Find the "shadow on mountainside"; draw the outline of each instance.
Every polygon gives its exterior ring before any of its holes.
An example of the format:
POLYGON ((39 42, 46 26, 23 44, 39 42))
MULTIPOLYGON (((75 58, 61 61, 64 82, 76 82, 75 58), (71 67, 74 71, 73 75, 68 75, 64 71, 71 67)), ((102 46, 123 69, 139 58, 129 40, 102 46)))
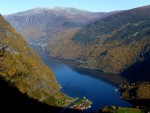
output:
POLYGON ((138 63, 134 64, 122 73, 124 76, 125 77, 127 78, 129 82, 144 81, 150 81, 150 58, 140 63, 138 63))
MULTIPOLYGON (((5 113, 9 112, 16 113, 58 113, 62 110, 65 108, 63 108, 55 107, 46 105, 46 104, 41 103, 35 100, 30 98, 26 95, 21 93, 15 88, 9 85, 8 84, 8 83, 0 79, 0 113, 5 113)), ((68 109, 63 112, 67 113, 81 113, 81 111, 69 109, 68 109)))

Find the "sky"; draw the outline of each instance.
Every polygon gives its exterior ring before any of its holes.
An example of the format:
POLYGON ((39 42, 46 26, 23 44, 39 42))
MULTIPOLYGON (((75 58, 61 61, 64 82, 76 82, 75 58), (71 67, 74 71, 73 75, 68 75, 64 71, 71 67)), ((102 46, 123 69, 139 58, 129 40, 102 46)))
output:
POLYGON ((0 13, 6 15, 6 14, 10 14, 27 10, 35 8, 40 7, 52 8, 57 6, 64 7, 71 7, 84 10, 95 12, 106 12, 118 10, 125 10, 134 8, 147 5, 150 5, 150 0, 0 0, 0 13))

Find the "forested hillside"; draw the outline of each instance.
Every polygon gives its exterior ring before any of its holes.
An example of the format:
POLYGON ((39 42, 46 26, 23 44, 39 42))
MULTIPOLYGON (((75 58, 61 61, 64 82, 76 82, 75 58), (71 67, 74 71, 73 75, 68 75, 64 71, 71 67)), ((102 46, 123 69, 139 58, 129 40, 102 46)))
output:
POLYGON ((24 40, 22 36, 15 31, 10 25, 9 23, 4 20, 2 16, 0 16, 0 79, 7 82, 9 84, 17 89, 22 93, 27 95, 29 97, 52 106, 62 106, 62 101, 68 98, 68 97, 63 94, 59 91, 60 87, 55 78, 51 70, 45 65, 43 63, 37 54, 31 49, 29 47, 24 40))
POLYGON ((105 72, 121 73, 130 68, 131 66, 139 64, 149 59, 150 55, 150 14, 149 9, 150 11, 150 6, 144 6, 146 7, 142 7, 129 10, 120 12, 100 19, 97 21, 84 27, 73 33, 75 35, 70 35, 66 34, 65 37, 62 35, 59 36, 59 39, 57 36, 57 41, 52 40, 47 48, 48 49, 50 49, 49 54, 49 55, 57 57, 65 57, 69 58, 76 59, 80 62, 80 66, 93 68, 98 69, 105 72), (68 49, 67 45, 71 45, 68 49), (56 45, 56 42, 60 44, 56 45), (63 54, 63 53, 67 53, 68 54, 63 54), (68 41, 64 40, 68 39, 68 41))

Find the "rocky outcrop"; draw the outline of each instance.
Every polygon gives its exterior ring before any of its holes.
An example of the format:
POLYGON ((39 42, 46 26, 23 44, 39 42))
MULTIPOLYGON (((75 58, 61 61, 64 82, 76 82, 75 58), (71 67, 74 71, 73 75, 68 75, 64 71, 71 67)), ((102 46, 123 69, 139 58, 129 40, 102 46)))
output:
POLYGON ((127 100, 150 100, 150 89, 149 91, 150 87, 150 82, 138 82, 136 83, 131 83, 133 84, 126 83, 122 83, 124 84, 120 85, 120 91, 122 92, 122 96, 121 97, 127 100))

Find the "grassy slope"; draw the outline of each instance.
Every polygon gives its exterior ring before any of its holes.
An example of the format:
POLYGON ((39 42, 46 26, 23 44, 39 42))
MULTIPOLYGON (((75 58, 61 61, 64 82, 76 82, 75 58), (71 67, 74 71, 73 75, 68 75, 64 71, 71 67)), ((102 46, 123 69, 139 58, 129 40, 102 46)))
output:
POLYGON ((60 92, 59 91, 60 87, 57 82, 51 70, 45 65, 43 63, 35 52, 27 46, 26 42, 23 40, 22 36, 17 33, 3 18, 4 17, 0 16, 0 77, 1 79, 6 81, 15 87, 21 92, 28 95, 31 98, 33 98, 45 103, 49 104, 47 105, 60 106, 61 104, 61 100, 63 100, 67 98, 69 98, 60 92))
POLYGON ((107 106, 109 107, 105 107, 98 112, 101 113, 143 113, 145 112, 137 108, 131 108, 119 107, 111 106, 107 106))

